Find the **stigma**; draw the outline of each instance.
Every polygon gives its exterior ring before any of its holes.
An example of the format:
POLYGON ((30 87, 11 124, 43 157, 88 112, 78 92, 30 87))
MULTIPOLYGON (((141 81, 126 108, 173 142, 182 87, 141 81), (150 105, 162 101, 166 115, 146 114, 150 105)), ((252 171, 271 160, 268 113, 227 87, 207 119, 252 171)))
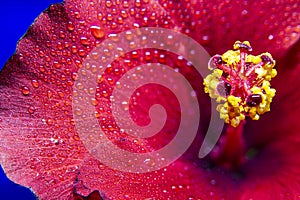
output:
POLYGON ((236 128, 247 116, 254 120, 258 120, 262 114, 270 111, 270 105, 274 96, 275 96, 276 90, 271 87, 270 81, 277 75, 277 71, 274 68, 276 63, 270 53, 263 53, 257 56, 251 55, 252 47, 248 41, 240 42, 241 41, 236 41, 233 46, 233 50, 229 50, 221 55, 215 55, 209 60, 208 67, 212 72, 204 80, 204 90, 210 97, 215 99, 218 104, 217 109, 220 113, 220 118, 224 120, 228 124, 236 128))

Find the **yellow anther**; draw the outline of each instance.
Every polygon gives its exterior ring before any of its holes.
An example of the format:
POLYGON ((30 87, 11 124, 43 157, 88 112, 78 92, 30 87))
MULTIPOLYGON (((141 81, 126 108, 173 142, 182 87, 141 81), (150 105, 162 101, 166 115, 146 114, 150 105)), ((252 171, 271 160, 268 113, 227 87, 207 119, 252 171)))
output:
POLYGON ((275 61, 269 53, 264 53, 257 56, 247 54, 253 49, 248 41, 241 42, 237 41, 232 48, 235 50, 230 50, 221 55, 216 55, 212 57, 209 63, 209 68, 213 72, 204 79, 205 92, 208 93, 211 98, 215 98, 218 104, 217 109, 220 113, 220 118, 224 120, 227 123, 235 127, 239 125, 247 116, 254 120, 258 120, 261 114, 270 111, 270 105, 274 96, 275 96, 276 90, 270 87, 270 80, 277 75, 276 69, 273 69, 275 65, 275 61))
POLYGON ((246 59, 246 62, 251 63, 258 64, 262 61, 260 57, 258 56, 248 55, 246 59))
POLYGON ((216 88, 219 83, 221 77, 223 72, 221 71, 223 70, 221 70, 217 69, 213 70, 212 74, 208 75, 204 80, 204 84, 208 86, 204 88, 206 93, 210 93, 209 94, 211 98, 216 98, 220 95, 217 93, 216 92, 216 88))
POLYGON ((240 53, 237 51, 230 50, 226 52, 222 55, 222 60, 230 65, 235 64, 233 63, 238 63, 240 60, 240 53))

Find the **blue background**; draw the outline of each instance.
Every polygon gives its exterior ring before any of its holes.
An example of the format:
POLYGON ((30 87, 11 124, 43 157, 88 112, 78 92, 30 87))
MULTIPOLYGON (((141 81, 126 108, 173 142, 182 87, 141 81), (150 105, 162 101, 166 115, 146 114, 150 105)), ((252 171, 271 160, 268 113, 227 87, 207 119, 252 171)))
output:
MULTIPOLYGON (((9 0, 5 1, 1 1, 0 6, 0 18, 1 22, 0 27, 1 27, 0 34, 0 70, 9 58, 15 51, 17 42, 25 33, 28 28, 32 23, 37 16, 50 5, 58 2, 62 2, 62 0, 9 0)), ((30 190, 16 184, 7 179, 1 167, 0 168, 0 200, 35 200, 36 198, 30 190)))

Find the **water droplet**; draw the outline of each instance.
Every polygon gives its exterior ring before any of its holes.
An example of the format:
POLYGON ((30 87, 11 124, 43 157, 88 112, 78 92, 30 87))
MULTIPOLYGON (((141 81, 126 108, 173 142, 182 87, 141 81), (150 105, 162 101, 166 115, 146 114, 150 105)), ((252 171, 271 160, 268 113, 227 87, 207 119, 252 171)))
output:
POLYGON ((31 170, 32 169, 36 169, 36 166, 34 165, 30 165, 31 170))
POLYGON ((78 135, 74 135, 73 138, 75 141, 79 141, 80 139, 78 135))
POLYGON ((54 61, 53 64, 54 67, 58 69, 62 68, 61 67, 60 63, 58 61, 54 61))
POLYGON ((119 40, 118 35, 116 34, 112 34, 114 33, 108 35, 108 37, 114 42, 118 42, 119 40))
POLYGON ((131 31, 127 31, 125 34, 126 39, 128 40, 132 40, 133 39, 133 35, 131 31))
POLYGON ((46 122, 48 125, 52 125, 53 124, 53 120, 49 118, 49 119, 46 120, 46 122))
POLYGON ((45 70, 44 66, 40 66, 39 68, 40 72, 45 72, 45 70))
POLYGON ((274 36, 273 35, 269 35, 268 38, 269 40, 273 40, 274 36))
POLYGON ((135 3, 136 8, 137 7, 141 7, 141 1, 140 0, 136 0, 135 3))
POLYGON ((103 15, 100 11, 97 16, 97 18, 101 21, 103 19, 103 15))
POLYGON ((92 35, 96 38, 99 39, 103 38, 105 36, 105 32, 104 29, 98 26, 92 26, 90 27, 92 35))
POLYGON ((72 119, 71 118, 70 123, 72 126, 75 126, 75 121, 76 120, 72 119))
POLYGON ((112 21, 113 19, 113 18, 112 14, 108 13, 107 15, 107 19, 108 21, 112 21))
POLYGON ((123 18, 122 17, 118 17, 117 20, 118 24, 123 24, 123 18))
POLYGON ((77 116, 81 116, 82 114, 82 110, 78 108, 76 108, 74 112, 77 116))
POLYGON ((38 88, 39 86, 39 84, 37 80, 32 80, 31 83, 34 88, 38 88))
POLYGON ((105 4, 106 6, 106 7, 110 8, 112 5, 112 1, 108 0, 106 0, 105 4))
POLYGON ((127 0, 123 1, 123 6, 124 8, 128 8, 129 6, 129 4, 127 0))
POLYGON ((145 60, 149 61, 150 59, 151 61, 151 53, 148 51, 146 51, 145 54, 145 60))
POLYGON ((76 12, 74 12, 76 20, 77 19, 81 18, 80 17, 80 14, 77 10, 76 12))
POLYGON ((28 111, 31 115, 32 114, 35 112, 35 108, 32 106, 31 105, 28 109, 28 111))
POLYGON ((94 114, 95 117, 97 118, 101 117, 101 114, 97 111, 95 111, 94 114))
POLYGON ((126 11, 124 10, 122 10, 120 14, 122 18, 127 18, 128 16, 126 11))
POLYGON ((57 93, 62 99, 64 97, 64 93, 60 91, 58 91, 57 93))
POLYGON ((98 100, 94 98, 91 99, 91 104, 95 106, 99 105, 98 104, 98 100))
POLYGON ((155 161, 153 159, 149 158, 148 158, 144 160, 144 163, 149 166, 153 167, 155 165, 155 161))
POLYGON ((28 87, 24 86, 22 86, 21 89, 22 94, 25 96, 29 95, 30 91, 30 89, 28 87))
POLYGON ((47 93, 47 97, 50 99, 52 97, 53 93, 52 91, 48 90, 47 93))
POLYGON ((69 31, 73 31, 75 28, 74 24, 71 22, 69 22, 67 26, 67 28, 69 31))
POLYGON ((71 76, 74 81, 76 81, 78 77, 78 74, 75 72, 73 72, 71 76))
POLYGON ((87 38, 85 37, 81 37, 80 40, 81 44, 85 46, 88 46, 89 44, 89 42, 87 38))
POLYGON ((85 51, 82 49, 80 49, 78 53, 79 56, 84 57, 85 55, 85 51))
POLYGON ((65 38, 65 33, 62 31, 60 31, 59 36, 62 40, 63 39, 65 38))
POLYGON ((56 145, 60 144, 59 143, 59 140, 56 138, 50 138, 50 141, 56 145))
POLYGON ((161 63, 165 63, 166 62, 165 57, 165 55, 164 54, 160 54, 159 57, 159 62, 161 63))
POLYGON ((248 13, 248 11, 246 10, 244 10, 240 13, 243 15, 247 15, 248 13))
POLYGON ((203 35, 201 39, 201 44, 205 45, 209 43, 209 36, 207 35, 203 35))
POLYGON ((140 28, 140 25, 137 23, 133 23, 133 27, 138 28, 140 28))
POLYGON ((76 46, 72 46, 71 48, 71 52, 74 54, 78 52, 76 51, 78 51, 76 46))

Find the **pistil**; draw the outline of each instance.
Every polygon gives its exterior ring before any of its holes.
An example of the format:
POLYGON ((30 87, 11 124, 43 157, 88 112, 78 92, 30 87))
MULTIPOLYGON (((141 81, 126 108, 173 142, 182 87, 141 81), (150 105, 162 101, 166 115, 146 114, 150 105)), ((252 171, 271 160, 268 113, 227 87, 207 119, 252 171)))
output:
POLYGON ((220 140, 218 144, 218 147, 211 156, 211 157, 213 161, 216 165, 224 167, 226 169, 232 170, 236 169, 241 165, 243 164, 246 159, 246 153, 245 144, 243 136, 243 132, 245 123, 245 121, 243 121, 236 127, 232 127, 231 125, 227 125, 225 131, 220 140))

